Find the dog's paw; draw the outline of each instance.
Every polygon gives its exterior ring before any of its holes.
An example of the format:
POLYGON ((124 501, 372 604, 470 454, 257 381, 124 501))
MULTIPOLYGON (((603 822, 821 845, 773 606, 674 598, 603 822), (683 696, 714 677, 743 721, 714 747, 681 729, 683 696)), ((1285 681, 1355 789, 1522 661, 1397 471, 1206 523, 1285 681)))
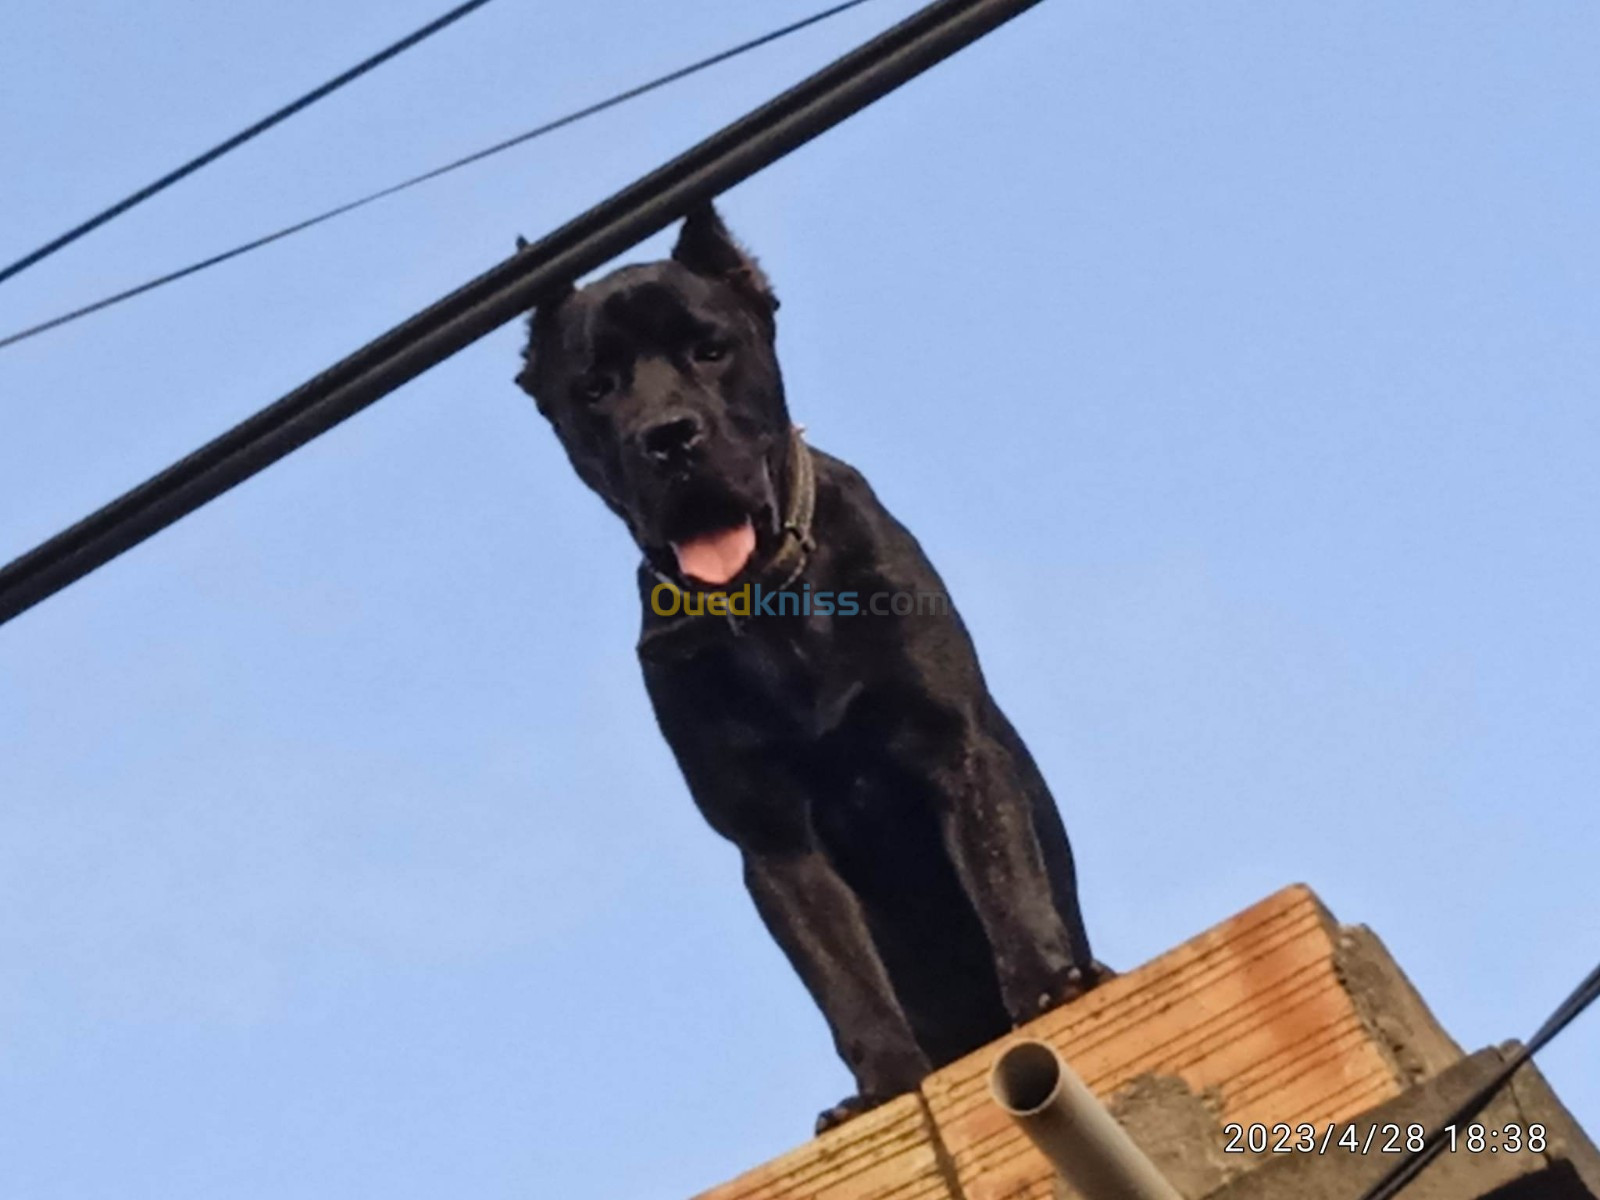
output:
POLYGON ((878 1106, 883 1101, 870 1099, 857 1095, 852 1095, 820 1113, 817 1118, 815 1126, 815 1134, 820 1135, 843 1124, 849 1120, 878 1106))
POLYGON ((1037 1009, 1040 1014, 1078 999, 1103 983, 1116 976, 1116 972, 1102 963, 1094 960, 1088 968, 1074 967, 1069 970, 1064 980, 1048 992, 1040 995, 1037 1009))
POLYGON ((1075 983, 1079 989, 1078 994, 1081 995, 1116 977, 1118 972, 1097 960, 1092 962, 1088 968, 1074 969, 1075 983))

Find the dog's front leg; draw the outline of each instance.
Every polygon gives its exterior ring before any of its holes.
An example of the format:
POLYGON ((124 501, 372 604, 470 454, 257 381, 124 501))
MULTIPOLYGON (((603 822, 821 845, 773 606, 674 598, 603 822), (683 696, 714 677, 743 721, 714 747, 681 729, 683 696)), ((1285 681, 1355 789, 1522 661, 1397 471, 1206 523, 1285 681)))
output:
POLYGON ((661 728, 675 754, 697 806, 715 830, 741 849, 746 885, 760 915, 824 1015, 840 1055, 855 1077, 859 1095, 821 1114, 819 1130, 902 1093, 915 1089, 931 1067, 916 1041, 870 932, 859 899, 816 843, 807 791, 781 763, 783 756, 766 743, 752 740, 748 726, 735 719, 750 707, 729 699, 716 674, 695 677, 646 661, 645 676, 661 728))
POLYGON ((944 742, 935 769, 945 846, 990 941, 1005 1006, 1015 1024, 1025 1022, 1085 986, 1089 962, 1075 962, 1070 936, 1054 904, 1045 863, 1032 820, 1026 789, 1013 759, 1003 746, 980 729, 969 726, 962 736, 944 742))
POLYGON ((760 914, 824 1014, 839 1053, 855 1076, 859 1097, 823 1115, 820 1127, 916 1088, 931 1067, 917 1043, 868 930, 858 899, 819 850, 810 849, 796 853, 745 854, 745 880, 760 914))

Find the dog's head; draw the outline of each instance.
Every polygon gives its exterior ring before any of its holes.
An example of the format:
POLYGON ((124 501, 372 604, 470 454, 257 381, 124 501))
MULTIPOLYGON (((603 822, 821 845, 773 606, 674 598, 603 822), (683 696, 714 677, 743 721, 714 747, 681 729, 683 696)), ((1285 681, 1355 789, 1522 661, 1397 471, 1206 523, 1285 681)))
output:
POLYGON ((650 562, 694 584, 724 586, 761 561, 779 537, 790 427, 774 345, 776 301, 764 276, 708 204, 685 221, 670 260, 622 268, 593 284, 548 301, 532 316, 525 366, 517 380, 550 421, 578 474, 626 523, 650 562))

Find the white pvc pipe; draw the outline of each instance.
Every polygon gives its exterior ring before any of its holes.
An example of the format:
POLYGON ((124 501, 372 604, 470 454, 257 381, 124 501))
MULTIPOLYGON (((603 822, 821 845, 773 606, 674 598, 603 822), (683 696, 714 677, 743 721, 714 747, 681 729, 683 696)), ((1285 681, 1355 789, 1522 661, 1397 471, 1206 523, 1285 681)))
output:
POLYGON ((1085 1200, 1184 1200, 1050 1045, 1039 1041, 1022 1041, 1009 1046, 997 1059, 990 1074, 991 1094, 1050 1161, 1056 1172, 1085 1200))

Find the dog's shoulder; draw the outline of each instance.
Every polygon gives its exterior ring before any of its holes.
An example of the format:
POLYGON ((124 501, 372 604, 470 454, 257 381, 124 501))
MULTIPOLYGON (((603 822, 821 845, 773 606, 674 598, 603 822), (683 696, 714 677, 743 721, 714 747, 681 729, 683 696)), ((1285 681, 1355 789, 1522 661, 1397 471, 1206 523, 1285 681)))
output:
POLYGON ((837 544, 864 539, 879 544, 899 526, 863 473, 851 464, 822 450, 811 448, 816 480, 816 510, 814 519, 819 539, 826 538, 837 544))
POLYGON ((845 561, 855 561, 869 567, 879 586, 892 587, 938 583, 937 573, 915 536, 886 506, 863 473, 852 465, 825 452, 813 449, 817 467, 817 506, 815 535, 819 543, 831 544, 845 561))

